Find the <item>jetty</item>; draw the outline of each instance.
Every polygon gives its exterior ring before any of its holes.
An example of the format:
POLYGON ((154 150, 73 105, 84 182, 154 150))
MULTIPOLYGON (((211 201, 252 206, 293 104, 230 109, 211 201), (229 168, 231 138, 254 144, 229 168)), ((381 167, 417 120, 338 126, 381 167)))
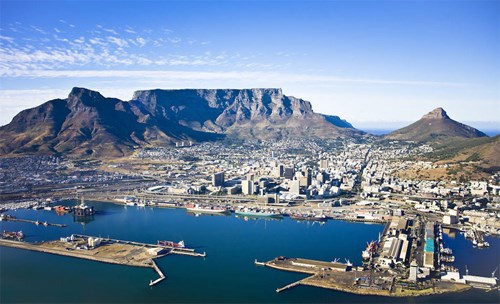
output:
POLYGON ((29 223, 37 225, 42 225, 46 227, 50 226, 59 227, 67 227, 67 225, 66 224, 62 224, 43 222, 33 220, 21 219, 10 216, 2 216, 1 220, 3 221, 7 221, 20 222, 29 223))
MULTIPOLYGON (((310 278, 309 276, 308 278, 302 279, 300 280, 287 285, 281 288, 276 289, 276 292, 279 293, 288 289, 290 289, 304 283, 306 280, 310 278)), ((312 275, 315 276, 317 275, 312 275)))
POLYGON ((164 280, 166 278, 162 271, 161 270, 154 261, 155 260, 151 260, 151 264, 152 264, 154 270, 159 274, 159 278, 153 281, 153 280, 150 281, 149 286, 153 286, 164 280))
POLYGON ((470 288, 470 286, 451 282, 438 282, 428 288, 421 290, 403 290, 400 288, 393 288, 394 283, 394 279, 393 275, 384 273, 377 273, 377 278, 372 280, 372 271, 360 269, 353 266, 350 262, 341 263, 336 260, 331 262, 298 258, 289 258, 281 256, 267 262, 262 262, 254 261, 255 265, 263 266, 285 271, 296 272, 309 275, 309 276, 280 288, 276 289, 277 294, 300 285, 305 285, 329 289, 356 294, 398 297, 418 296, 460 291, 465 290, 470 288))
POLYGON ((167 246, 115 239, 73 234, 69 237, 62 238, 58 240, 35 243, 31 243, 4 239, 0 239, 0 246, 3 246, 71 257, 90 260, 107 263, 138 267, 144 267, 151 268, 158 273, 159 279, 149 281, 149 286, 153 286, 167 278, 155 262, 155 259, 163 257, 172 254, 187 255, 195 257, 205 257, 207 253, 197 253, 194 249, 186 248, 175 248, 167 246))

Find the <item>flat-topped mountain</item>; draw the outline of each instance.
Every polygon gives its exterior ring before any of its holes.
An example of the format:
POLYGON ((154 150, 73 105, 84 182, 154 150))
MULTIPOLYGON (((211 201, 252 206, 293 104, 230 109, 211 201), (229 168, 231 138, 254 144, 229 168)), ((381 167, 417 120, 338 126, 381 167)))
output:
POLYGON ((20 112, 8 125, 0 127, 0 153, 4 154, 11 153, 58 152, 116 156, 127 154, 136 146, 171 144, 183 140, 191 140, 196 142, 221 139, 227 136, 233 136, 245 139, 266 139, 279 138, 287 136, 329 138, 363 136, 364 132, 355 129, 347 122, 336 116, 330 116, 314 113, 309 102, 293 97, 285 96, 280 89, 244 89, 240 90, 224 89, 147 90, 135 92, 131 101, 123 101, 113 98, 106 98, 98 92, 82 88, 73 88, 68 98, 51 100, 37 107, 20 112))
POLYGON ((421 141, 422 142, 454 137, 465 138, 472 138, 488 136, 480 131, 474 128, 458 122, 450 118, 443 108, 437 108, 422 117, 421 119, 410 125, 395 131, 385 136, 385 138, 396 140, 421 141))
POLYGON ((290 136, 330 138, 362 135, 363 132, 356 130, 350 124, 336 116, 327 116, 313 112, 310 102, 297 98, 284 95, 281 89, 205 89, 199 90, 188 89, 184 90, 151 90, 135 92, 132 103, 139 104, 155 117, 159 119, 165 119, 198 131, 222 133, 243 138, 255 138, 264 139, 290 136))

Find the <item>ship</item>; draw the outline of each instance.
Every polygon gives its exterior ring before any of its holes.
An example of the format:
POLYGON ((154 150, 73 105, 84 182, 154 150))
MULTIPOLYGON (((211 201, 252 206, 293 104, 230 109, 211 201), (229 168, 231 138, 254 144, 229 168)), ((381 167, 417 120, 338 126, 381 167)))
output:
POLYGON ((292 219, 302 221, 317 221, 322 222, 327 221, 327 217, 323 214, 316 215, 314 214, 291 214, 288 216, 292 219))
POLYGON ((170 247, 177 248, 185 248, 185 244, 182 240, 177 243, 170 241, 162 241, 158 240, 157 243, 158 245, 170 247))
POLYGON ((229 210, 225 207, 219 206, 202 206, 198 204, 188 204, 190 205, 186 205, 186 209, 188 212, 201 213, 209 213, 216 214, 227 213, 228 211, 229 210))
POLYGON ((243 208, 238 210, 237 211, 236 209, 235 214, 244 216, 253 217, 283 217, 280 213, 268 210, 263 210, 248 208, 243 208))
POLYGON ((60 214, 64 214, 70 212, 71 210, 70 208, 65 206, 59 205, 54 208, 56 212, 56 213, 60 214))
POLYGON ((376 254, 378 247, 378 242, 374 241, 373 241, 367 244, 366 250, 362 251, 362 259, 365 261, 370 260, 371 257, 376 254))
POLYGON ((24 237, 24 235, 22 231, 15 232, 7 231, 4 230, 2 234, 2 238, 9 239, 16 239, 19 241, 23 239, 24 237))

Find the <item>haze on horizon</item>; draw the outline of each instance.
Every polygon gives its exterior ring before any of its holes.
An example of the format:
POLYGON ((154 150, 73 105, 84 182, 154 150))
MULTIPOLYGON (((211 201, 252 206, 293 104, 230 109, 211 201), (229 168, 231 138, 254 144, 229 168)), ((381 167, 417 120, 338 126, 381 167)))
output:
POLYGON ((120 5, 116 2, 0 1, 0 125, 6 124, 20 111, 55 98, 65 98, 73 86, 97 90, 106 96, 129 100, 135 90, 145 89, 281 87, 285 94, 311 101, 315 112, 340 116, 358 127, 389 126, 393 122, 412 122, 436 107, 443 107, 454 120, 500 127, 500 57, 500 1, 415 2, 371 1, 366 2, 322 1, 265 1, 126 2, 120 5))

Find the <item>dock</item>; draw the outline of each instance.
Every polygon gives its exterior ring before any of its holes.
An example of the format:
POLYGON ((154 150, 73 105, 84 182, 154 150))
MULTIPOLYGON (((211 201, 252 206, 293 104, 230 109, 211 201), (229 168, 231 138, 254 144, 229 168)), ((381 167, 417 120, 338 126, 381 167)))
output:
POLYGON ((150 281, 149 286, 153 286, 164 280, 166 278, 162 271, 161 270, 154 261, 155 260, 151 260, 151 263, 154 270, 159 274, 159 278, 153 281, 153 280, 150 281))
POLYGON ((31 243, 4 239, 0 239, 0 246, 3 246, 40 252, 96 261, 106 263, 130 266, 151 268, 158 273, 159 279, 149 281, 149 286, 153 286, 163 281, 166 277, 154 260, 171 254, 189 255, 195 257, 205 257, 206 253, 197 253, 194 249, 186 248, 175 248, 144 243, 83 235, 71 235, 73 236, 58 240, 35 243, 31 243))
POLYGON ((20 219, 12 217, 5 217, 4 216, 3 221, 7 221, 20 222, 29 223, 37 225, 42 225, 46 227, 50 226, 59 227, 67 227, 67 225, 65 224, 61 224, 44 222, 36 221, 32 220, 20 219))
POLYGON ((254 265, 264 266, 280 270, 308 274, 309 276, 305 278, 276 289, 277 294, 300 285, 317 287, 350 293, 364 295, 370 295, 396 297, 410 297, 461 291, 469 289, 470 286, 453 282, 439 282, 435 284, 430 288, 414 291, 406 289, 404 292, 399 288, 393 288, 394 276, 379 272, 377 280, 367 285, 366 279, 371 277, 371 270, 359 270, 350 263, 340 263, 336 261, 331 262, 297 258, 287 258, 282 256, 267 262, 262 262, 254 261, 254 265))
MULTIPOLYGON (((290 289, 297 286, 301 284, 306 280, 312 278, 310 277, 303 279, 300 280, 287 285, 281 288, 276 289, 276 292, 279 293, 288 289, 290 289)), ((313 275, 313 277, 315 276, 317 275, 313 275)))
MULTIPOLYGON (((175 247, 163 245, 154 244, 130 241, 108 238, 103 238, 103 240, 109 243, 123 244, 127 244, 147 248, 163 248, 168 250, 168 254, 172 254, 185 255, 196 257, 206 257, 206 253, 197 253, 194 249, 188 248, 175 247)), ((95 236, 91 236, 78 234, 73 234, 75 237, 88 239, 89 238, 96 238, 95 236)))

